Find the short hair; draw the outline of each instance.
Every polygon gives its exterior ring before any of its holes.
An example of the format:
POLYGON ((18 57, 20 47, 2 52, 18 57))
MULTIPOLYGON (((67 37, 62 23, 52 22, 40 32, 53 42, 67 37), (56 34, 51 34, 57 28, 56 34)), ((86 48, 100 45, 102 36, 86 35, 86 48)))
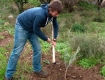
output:
POLYGON ((52 0, 49 5, 49 8, 51 8, 51 11, 58 11, 56 12, 61 13, 63 9, 63 6, 61 1, 59 0, 52 0))

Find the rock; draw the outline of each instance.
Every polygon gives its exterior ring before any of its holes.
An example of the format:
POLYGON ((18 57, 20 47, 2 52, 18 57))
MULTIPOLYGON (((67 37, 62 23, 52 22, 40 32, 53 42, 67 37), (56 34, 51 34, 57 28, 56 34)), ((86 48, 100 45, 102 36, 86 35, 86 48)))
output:
POLYGON ((8 18, 9 19, 13 19, 14 18, 13 15, 9 15, 8 18))
POLYGON ((76 79, 76 76, 72 75, 74 76, 70 76, 74 79, 76 79))

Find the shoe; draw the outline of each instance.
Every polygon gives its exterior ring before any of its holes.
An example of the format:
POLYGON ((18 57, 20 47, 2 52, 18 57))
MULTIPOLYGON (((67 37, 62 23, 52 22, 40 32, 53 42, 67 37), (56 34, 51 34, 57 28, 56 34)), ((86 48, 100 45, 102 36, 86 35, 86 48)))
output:
POLYGON ((35 72, 33 73, 40 77, 44 77, 43 78, 48 76, 48 73, 43 71, 39 71, 41 72, 35 72))
POLYGON ((5 80, 13 80, 13 78, 6 78, 5 76, 5 80))

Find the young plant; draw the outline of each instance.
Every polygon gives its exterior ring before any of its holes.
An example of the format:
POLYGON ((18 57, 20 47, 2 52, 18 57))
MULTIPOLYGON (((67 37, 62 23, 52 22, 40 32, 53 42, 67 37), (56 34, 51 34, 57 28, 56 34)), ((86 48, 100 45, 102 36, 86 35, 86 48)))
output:
POLYGON ((80 48, 78 47, 76 51, 76 52, 75 52, 72 54, 70 54, 66 53, 64 57, 65 67, 66 68, 64 78, 66 80, 67 72, 67 71, 70 66, 76 59, 76 56, 78 52, 79 54, 80 48), (68 60, 69 58, 69 62, 68 60), (67 60, 67 58, 68 58, 68 59, 67 60))

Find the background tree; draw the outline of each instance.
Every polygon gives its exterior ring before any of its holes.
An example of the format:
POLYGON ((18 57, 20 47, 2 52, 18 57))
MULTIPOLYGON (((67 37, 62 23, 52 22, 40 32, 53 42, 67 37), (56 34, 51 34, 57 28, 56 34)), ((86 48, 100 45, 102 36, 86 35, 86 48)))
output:
POLYGON ((97 10, 100 10, 101 4, 103 1, 104 0, 97 0, 97 4, 98 6, 97 10))
POLYGON ((20 13, 24 11, 23 5, 24 7, 24 4, 28 3, 28 0, 13 0, 17 6, 19 10, 19 14, 20 13))
POLYGON ((50 3, 51 0, 38 0, 43 4, 45 4, 50 3))
POLYGON ((63 5, 64 3, 64 7, 68 12, 72 12, 74 9, 75 4, 76 5, 79 0, 62 0, 63 5))

